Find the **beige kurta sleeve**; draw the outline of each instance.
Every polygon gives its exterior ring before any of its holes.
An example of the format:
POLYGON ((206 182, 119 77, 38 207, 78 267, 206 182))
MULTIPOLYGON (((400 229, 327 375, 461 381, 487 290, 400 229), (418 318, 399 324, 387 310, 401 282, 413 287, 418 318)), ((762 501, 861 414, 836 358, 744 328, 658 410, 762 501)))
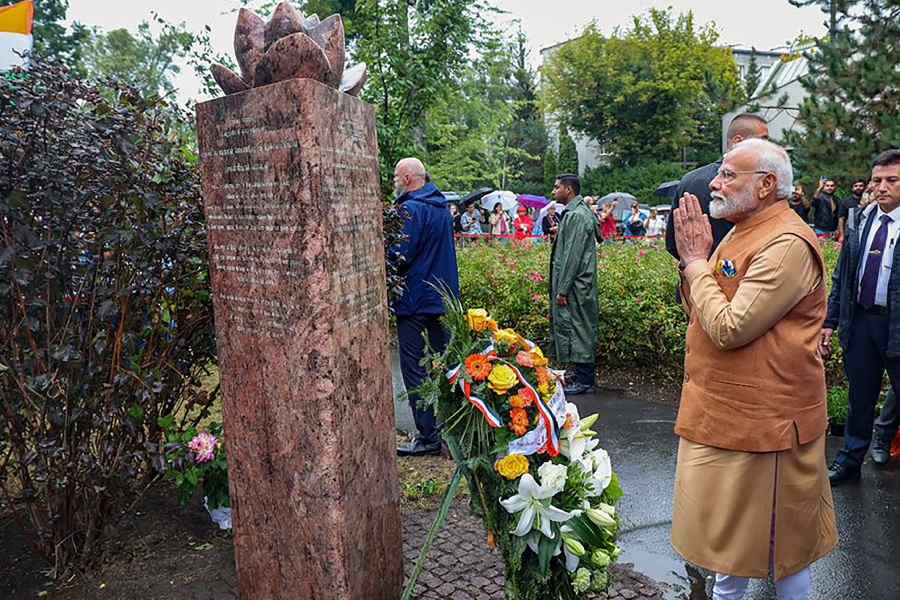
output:
POLYGON ((804 240, 792 234, 786 234, 778 237, 758 252, 749 266, 733 298, 729 301, 719 286, 706 261, 695 261, 685 267, 683 274, 686 289, 690 289, 690 303, 692 311, 696 313, 703 329, 718 348, 728 350, 746 345, 763 334, 820 284, 822 275, 818 261, 804 240))

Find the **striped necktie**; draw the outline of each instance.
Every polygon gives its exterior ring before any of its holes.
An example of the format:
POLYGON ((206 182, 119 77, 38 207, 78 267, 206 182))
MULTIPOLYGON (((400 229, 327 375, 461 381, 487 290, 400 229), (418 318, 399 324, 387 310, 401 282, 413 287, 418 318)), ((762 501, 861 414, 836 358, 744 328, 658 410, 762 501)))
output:
POLYGON ((882 256, 885 249, 889 226, 892 221, 891 217, 887 215, 880 216, 881 224, 876 233, 867 256, 864 273, 861 282, 859 302, 864 308, 869 309, 874 306, 879 275, 882 265, 882 256))

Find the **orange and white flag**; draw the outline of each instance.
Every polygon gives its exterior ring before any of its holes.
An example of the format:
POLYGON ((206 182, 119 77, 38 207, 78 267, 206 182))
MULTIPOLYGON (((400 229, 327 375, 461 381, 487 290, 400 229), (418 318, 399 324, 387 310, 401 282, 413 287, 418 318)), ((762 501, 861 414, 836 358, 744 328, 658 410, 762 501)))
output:
POLYGON ((32 32, 34 16, 34 0, 26 0, 12 5, 0 7, 0 71, 8 70, 16 66, 24 65, 27 61, 21 54, 26 54, 32 49, 33 39, 32 32))

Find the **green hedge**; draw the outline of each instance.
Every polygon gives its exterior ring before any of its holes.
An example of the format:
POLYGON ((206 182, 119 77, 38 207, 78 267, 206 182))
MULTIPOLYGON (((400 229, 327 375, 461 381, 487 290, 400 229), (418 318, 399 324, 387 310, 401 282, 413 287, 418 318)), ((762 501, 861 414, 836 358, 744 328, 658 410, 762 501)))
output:
MULTIPOLYGON (((601 366, 634 368, 659 376, 679 379, 682 373, 685 335, 687 320, 675 297, 678 276, 675 264, 660 242, 641 244, 605 244, 601 246, 598 264, 599 336, 599 362, 601 366)), ((479 244, 458 248, 458 259, 464 306, 486 308, 502 327, 511 327, 549 351, 549 245, 542 244, 531 247, 509 244, 479 244)), ((843 383, 840 350, 835 343, 836 352, 826 363, 829 382, 834 385, 843 383)), ((831 269, 837 261, 837 249, 833 243, 825 246, 825 255, 831 269)))

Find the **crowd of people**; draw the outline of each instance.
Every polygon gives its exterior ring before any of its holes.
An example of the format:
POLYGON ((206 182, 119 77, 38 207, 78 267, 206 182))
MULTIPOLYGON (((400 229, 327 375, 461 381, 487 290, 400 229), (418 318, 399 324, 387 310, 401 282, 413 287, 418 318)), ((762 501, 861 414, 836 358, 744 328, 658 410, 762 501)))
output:
MULTIPOLYGON (((738 115, 727 130, 727 150, 722 159, 688 173, 680 182, 674 207, 665 230, 667 247, 677 262, 681 281, 678 296, 689 318, 685 346, 685 372, 675 432, 679 439, 672 525, 672 545, 687 561, 715 572, 714 599, 739 600, 745 596, 750 578, 774 577, 778 599, 809 599, 811 584, 810 565, 836 548, 837 536, 831 486, 859 480, 868 452, 876 465, 887 465, 900 420, 896 399, 900 381, 900 269, 892 269, 900 244, 900 150, 887 150, 873 160, 870 180, 853 182, 853 198, 837 200, 835 180, 823 178, 809 205, 795 185, 789 153, 768 140, 767 122, 755 114, 738 115), (825 439, 827 425, 825 363, 836 333, 842 348, 849 390, 849 412, 842 448, 830 466, 826 466, 825 439), (842 242, 839 262, 833 273, 828 270, 817 233, 833 234, 842 242), (892 390, 876 421, 876 409, 886 372, 892 390)), ((597 244, 609 222, 610 208, 593 206, 581 196, 578 176, 564 173, 557 178, 552 195, 566 210, 547 223, 552 237, 550 276, 552 355, 558 366, 574 365, 574 374, 565 391, 572 401, 594 389, 598 326, 597 244)), ((395 303, 404 380, 410 390, 422 382, 422 334, 426 332, 437 350, 447 341, 437 332, 442 306, 432 283, 442 282, 459 294, 452 221, 439 191, 427 181, 423 165, 415 160, 415 178, 405 173, 403 161, 396 167, 399 201, 416 209, 406 232, 417 243, 404 249, 410 281, 405 297, 395 303)), ((398 452, 412 455, 438 452, 437 426, 410 395, 421 437, 398 452)), ((511 221, 500 205, 487 219, 492 232, 527 231, 534 219, 523 210, 511 221)), ((625 227, 648 234, 661 228, 637 206, 623 219, 625 227)), ((476 207, 469 206, 465 214, 481 223, 476 207)))
POLYGON ((857 179, 852 182, 850 195, 839 199, 836 194, 838 186, 836 180, 831 177, 821 177, 815 192, 810 200, 801 184, 795 185, 789 203, 792 209, 806 222, 810 224, 818 235, 825 237, 833 237, 841 243, 845 237, 850 211, 867 207, 874 199, 873 184, 862 179, 857 179))
MULTIPOLYGON (((512 217, 504 208, 502 202, 496 202, 490 210, 480 206, 475 200, 466 204, 461 210, 459 204, 449 203, 448 208, 453 220, 453 230, 457 237, 486 236, 520 240, 532 238, 540 238, 552 241, 556 236, 561 215, 556 208, 561 205, 556 201, 551 202, 541 211, 521 205, 516 207, 516 216, 512 217)), ((665 235, 667 224, 666 217, 655 208, 648 210, 642 208, 636 201, 620 221, 615 218, 616 201, 602 202, 591 196, 586 196, 582 199, 595 220, 598 240, 603 241, 625 238, 659 238, 665 235)))

